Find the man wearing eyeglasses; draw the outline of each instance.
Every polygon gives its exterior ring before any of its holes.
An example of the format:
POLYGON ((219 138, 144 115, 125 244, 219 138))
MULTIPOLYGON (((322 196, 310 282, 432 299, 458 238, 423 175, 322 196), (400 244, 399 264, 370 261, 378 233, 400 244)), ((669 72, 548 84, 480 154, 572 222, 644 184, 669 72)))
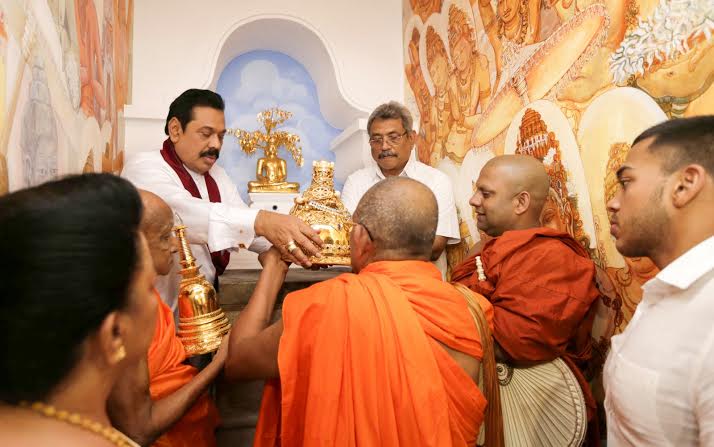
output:
POLYGON ((358 203, 368 189, 385 178, 395 176, 402 176, 414 179, 428 186, 436 197, 438 206, 438 223, 431 258, 444 272, 446 265, 445 259, 442 254, 447 244, 459 243, 460 237, 454 197, 450 181, 446 175, 440 171, 416 160, 412 155, 415 139, 415 133, 412 128, 413 120, 410 111, 402 104, 393 101, 377 107, 369 117, 367 125, 372 156, 377 164, 354 172, 347 178, 342 193, 342 200, 349 212, 354 213, 358 203))

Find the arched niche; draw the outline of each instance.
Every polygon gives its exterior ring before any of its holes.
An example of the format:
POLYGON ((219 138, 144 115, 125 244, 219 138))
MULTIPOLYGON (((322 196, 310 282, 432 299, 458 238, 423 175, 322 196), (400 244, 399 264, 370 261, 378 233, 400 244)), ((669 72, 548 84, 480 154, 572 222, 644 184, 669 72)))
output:
POLYGON ((346 129, 360 118, 364 118, 369 112, 358 105, 346 94, 340 80, 335 58, 323 36, 312 26, 299 18, 282 15, 260 15, 247 18, 237 23, 223 37, 218 53, 215 58, 207 88, 214 89, 220 75, 227 64, 237 56, 253 50, 272 50, 288 55, 303 65, 316 83, 321 111, 326 120, 335 128, 346 129))
POLYGON ((345 130, 331 142, 331 148, 336 156, 335 175, 338 180, 344 181, 349 174, 373 162, 369 153, 366 131, 366 120, 370 111, 354 102, 344 90, 340 79, 338 66, 329 44, 316 28, 302 19, 292 16, 277 14, 263 14, 249 17, 238 22, 224 34, 213 62, 205 88, 215 90, 216 84, 226 65, 237 56, 255 50, 271 50, 288 55, 303 65, 315 82, 321 114, 334 127, 345 130))

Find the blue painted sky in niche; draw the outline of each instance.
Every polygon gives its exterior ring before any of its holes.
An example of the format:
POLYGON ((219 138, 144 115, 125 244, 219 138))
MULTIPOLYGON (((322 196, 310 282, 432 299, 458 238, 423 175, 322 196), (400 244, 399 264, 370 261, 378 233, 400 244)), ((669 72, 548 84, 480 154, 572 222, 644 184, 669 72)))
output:
MULTIPOLYGON (((331 126, 323 117, 320 111, 315 84, 303 66, 287 55, 272 51, 253 51, 237 57, 230 62, 220 75, 217 85, 217 91, 226 101, 226 127, 253 131, 263 127, 255 119, 258 113, 268 108, 276 106, 293 113, 293 117, 278 128, 300 135, 304 164, 300 169, 286 150, 280 148, 278 155, 287 161, 288 169, 288 181, 300 183, 303 191, 310 184, 312 164, 314 160, 334 161, 334 154, 329 148, 331 141, 342 131, 331 126)), ((236 184, 243 199, 248 203, 247 182, 255 179, 256 161, 263 155, 261 150, 250 156, 244 153, 234 137, 227 134, 218 163, 223 167, 236 184)), ((342 184, 335 184, 338 190, 342 190, 342 184)))

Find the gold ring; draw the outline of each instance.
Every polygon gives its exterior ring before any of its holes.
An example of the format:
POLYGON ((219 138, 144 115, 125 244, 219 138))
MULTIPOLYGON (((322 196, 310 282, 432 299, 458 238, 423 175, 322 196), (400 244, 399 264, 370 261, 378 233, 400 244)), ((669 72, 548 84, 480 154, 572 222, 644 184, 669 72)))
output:
POLYGON ((292 240, 288 242, 285 247, 287 250, 287 251, 291 253, 297 249, 298 247, 295 242, 295 241, 292 240))

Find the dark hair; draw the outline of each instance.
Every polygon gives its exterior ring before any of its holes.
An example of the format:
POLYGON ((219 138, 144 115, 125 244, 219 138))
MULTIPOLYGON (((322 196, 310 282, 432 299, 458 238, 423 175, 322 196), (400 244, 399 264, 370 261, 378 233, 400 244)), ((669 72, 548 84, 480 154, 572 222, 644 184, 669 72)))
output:
POLYGON ((185 91, 173 101, 170 105, 165 125, 165 134, 168 135, 168 123, 175 116, 180 123, 182 129, 185 129, 187 125, 193 118, 193 107, 208 107, 222 111, 225 109, 225 104, 221 96, 213 91, 200 89, 190 89, 185 91))
POLYGON ((76 365, 82 353, 81 348, 83 340, 99 327, 108 314, 127 305, 129 286, 139 260, 137 239, 142 207, 138 192, 128 181, 109 174, 87 174, 72 176, 15 192, 0 198, 0 401, 14 404, 21 400, 32 401, 45 399, 76 365))
POLYGON ((680 168, 686 164, 692 163, 701 165, 709 175, 714 177, 714 114, 694 117, 668 120, 643 131, 634 141, 632 146, 648 138, 655 137, 648 149, 653 153, 659 153, 663 160, 663 170, 668 174, 680 168))
POLYGON ((391 101, 390 102, 379 105, 370 115, 368 119, 367 126, 368 135, 371 131, 371 125, 376 120, 381 120, 398 119, 402 121, 403 128, 407 131, 412 131, 413 121, 411 114, 408 108, 399 102, 391 101))

